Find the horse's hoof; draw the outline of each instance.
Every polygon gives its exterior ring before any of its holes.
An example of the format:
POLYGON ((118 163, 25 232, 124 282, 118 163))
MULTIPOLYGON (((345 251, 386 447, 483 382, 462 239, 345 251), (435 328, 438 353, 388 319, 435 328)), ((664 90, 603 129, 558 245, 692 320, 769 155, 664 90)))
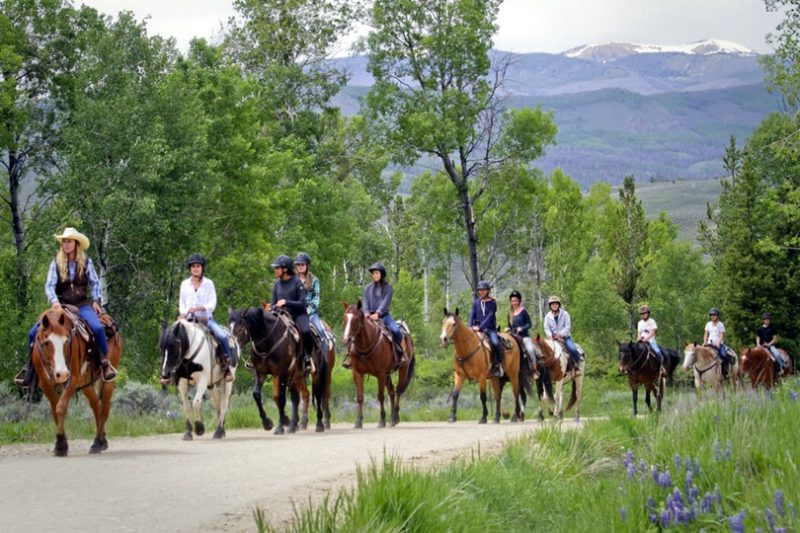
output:
POLYGON ((288 433, 293 434, 297 432, 297 424, 293 423, 291 423, 288 428, 288 433))
POLYGON ((65 435, 57 435, 56 444, 54 450, 54 455, 58 457, 66 457, 68 453, 68 444, 65 435))
POLYGON ((330 430, 331 428, 331 424, 329 420, 326 420, 324 424, 324 426, 326 430, 330 430))
POLYGON ((478 423, 481 424, 487 424, 487 418, 485 417, 481 417, 478 423))
POLYGON ((399 423, 399 418, 392 417, 391 422, 391 427, 396 427, 399 423))
POLYGON ((305 416, 304 415, 301 419, 300 424, 300 428, 303 430, 307 430, 308 424, 308 418, 305 416))
POLYGON ((450 415, 449 419, 448 417, 448 422, 451 423, 455 423, 456 421, 456 416, 454 415, 450 415))
POLYGON ((273 427, 273 423, 270 418, 265 418, 267 419, 262 420, 262 426, 264 430, 268 431, 272 429, 273 427))
POLYGON ((494 418, 493 421, 494 424, 498 424, 500 423, 500 419, 498 418, 494 418))
POLYGON ((359 419, 358 421, 357 419, 354 425, 354 429, 361 429, 363 428, 363 424, 362 420, 359 419))
POLYGON ((108 448, 108 442, 106 438, 103 438, 100 443, 101 449, 102 451, 106 451, 108 448))
POLYGON ((92 454, 96 454, 101 453, 102 449, 102 444, 100 440, 99 439, 95 439, 90 448, 89 453, 92 454))
POLYGON ((202 436, 203 435, 205 431, 204 424, 200 421, 196 421, 194 426, 195 432, 198 436, 202 436))
POLYGON ((280 424, 275 428, 274 434, 277 435, 281 435, 285 433, 284 425, 280 424))
POLYGON ((386 423, 385 419, 381 419, 378 423, 377 427, 380 428, 384 428, 386 427, 386 423))
POLYGON ((520 418, 516 415, 514 415, 510 420, 511 423, 515 423, 520 422, 520 418))
POLYGON ((539 411, 537 415, 538 420, 542 422, 543 422, 545 418, 543 412, 539 411))
POLYGON ((193 440, 193 437, 191 432, 188 432, 184 434, 183 439, 185 441, 189 441, 193 440))
POLYGON ((220 439, 226 436, 225 430, 218 426, 213 436, 214 439, 220 439))
POLYGON ((315 429, 315 433, 316 432, 320 433, 325 431, 325 425, 321 422, 317 422, 315 429))
POLYGON ((68 455, 68 451, 64 449, 55 449, 54 451, 54 455, 57 457, 65 457, 68 455))

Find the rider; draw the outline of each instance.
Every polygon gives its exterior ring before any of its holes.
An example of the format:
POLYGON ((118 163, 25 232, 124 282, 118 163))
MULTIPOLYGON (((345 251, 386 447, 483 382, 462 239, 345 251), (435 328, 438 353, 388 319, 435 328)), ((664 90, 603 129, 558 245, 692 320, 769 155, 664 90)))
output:
POLYGON ((312 356, 315 344, 309 325, 309 316, 307 312, 307 298, 306 289, 302 281, 295 275, 293 262, 291 258, 285 255, 280 255, 271 265, 276 280, 273 287, 271 303, 269 309, 286 310, 294 321, 301 335, 304 353, 300 363, 302 371, 306 373, 311 371, 312 356))
POLYGON ((521 305, 522 301, 522 296, 520 292, 513 289, 509 296, 511 309, 508 318, 508 327, 511 333, 521 338, 526 352, 531 364, 531 368, 536 369, 536 357, 532 340, 530 336, 530 330, 532 323, 530 316, 526 309, 521 305))
POLYGON ((187 262, 191 277, 184 279, 180 286, 179 313, 178 319, 190 318, 200 322, 205 322, 208 328, 216 337, 224 352, 225 356, 220 362, 225 382, 233 382, 233 375, 229 365, 232 356, 227 334, 223 329, 212 317, 217 304, 215 286, 212 280, 205 276, 206 259, 203 255, 196 253, 190 256, 187 262))
MULTIPOLYGON (((107 358, 108 345, 104 327, 98 318, 102 311, 100 304, 100 281, 92 262, 84 253, 90 246, 89 237, 68 226, 61 235, 53 235, 60 243, 60 249, 50 265, 45 285, 45 292, 53 309, 61 309, 62 305, 72 305, 78 307, 80 317, 90 328, 94 336, 104 381, 113 381, 116 376, 116 371, 107 358)), ((30 331, 28 337, 29 356, 25 370, 15 378, 15 383, 22 387, 28 387, 32 384, 35 373, 32 364, 32 349, 38 328, 38 321, 30 331)))
POLYGON ((581 356, 574 342, 571 337, 571 319, 569 313, 565 310, 561 308, 561 299, 554 295, 549 297, 548 302, 550 310, 545 317, 544 324, 545 333, 547 337, 557 341, 562 341, 564 345, 571 355, 576 366, 580 365, 581 356))
POLYGON ((294 260, 294 263, 298 278, 304 284, 306 291, 306 308, 310 323, 316 330, 320 338, 322 353, 327 355, 328 352, 326 331, 322 322, 319 311, 320 301, 320 284, 319 279, 310 272, 311 258, 306 252, 299 252, 294 260))
POLYGON ((767 312, 762 313, 762 326, 757 330, 756 345, 758 346, 767 348, 772 354, 775 360, 778 374, 782 371, 786 363, 784 361, 775 345, 778 339, 775 329, 771 324, 771 314, 767 312))
POLYGON ((637 327, 638 340, 641 342, 648 343, 652 350, 656 353, 660 365, 663 370, 664 362, 663 355, 655 339, 655 336, 658 328, 655 320, 650 317, 650 308, 646 304, 639 307, 639 313, 641 318, 638 322, 637 327))
POLYGON ((373 280, 365 289, 363 296, 363 309, 366 316, 372 320, 381 320, 391 332, 395 345, 395 349, 400 361, 401 366, 407 364, 407 358, 402 345, 403 338, 401 329, 390 313, 390 307, 393 295, 393 286, 386 281, 387 271, 382 263, 377 262, 368 268, 373 280))
POLYGON ((708 346, 713 346, 718 350, 719 356, 723 363, 722 368, 723 378, 727 378, 728 372, 728 366, 729 362, 726 348, 724 344, 725 329, 724 325, 719 319, 719 309, 713 306, 709 311, 710 321, 705 325, 703 345, 708 346))
POLYGON ((478 296, 473 302, 469 317, 469 324, 472 330, 482 332, 486 334, 490 342, 492 349, 492 364, 490 372, 494 377, 503 377, 504 373, 502 365, 503 357, 497 330, 496 317, 497 303, 495 299, 489 296, 491 287, 488 281, 482 280, 477 283, 478 296))

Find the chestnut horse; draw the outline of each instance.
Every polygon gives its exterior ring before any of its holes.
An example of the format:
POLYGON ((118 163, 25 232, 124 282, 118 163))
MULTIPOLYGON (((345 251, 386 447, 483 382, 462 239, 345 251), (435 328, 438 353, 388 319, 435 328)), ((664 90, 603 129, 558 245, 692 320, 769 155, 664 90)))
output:
MULTIPOLYGON (((49 401, 56 426, 56 442, 54 452, 56 456, 67 456, 68 444, 64 427, 69 401, 77 390, 83 391, 93 411, 96 427, 96 434, 89 453, 100 453, 108 448, 105 425, 109 415, 115 382, 103 382, 101 378, 102 372, 97 356, 89 354, 90 347, 96 354, 97 350, 84 336, 81 330, 88 331, 88 328, 79 328, 77 313, 69 314, 63 308, 47 310, 39 316, 39 325, 32 351, 32 362, 38 378, 39 385, 49 401)), ((122 339, 111 317, 104 314, 100 318, 108 334, 108 358, 111 365, 118 367, 122 354, 122 339)))
POLYGON ((662 372, 658 356, 647 342, 639 342, 619 343, 619 372, 627 375, 629 384, 632 394, 634 416, 638 415, 638 390, 640 385, 644 385, 646 393, 645 400, 647 406, 652 413, 653 410, 650 398, 652 392, 655 397, 656 403, 656 411, 660 412, 667 378, 673 372, 672 361, 662 350, 664 356, 664 372, 662 372))
MULTIPOLYGON (((575 415, 578 420, 580 416, 580 404, 582 397, 583 379, 585 372, 585 361, 582 359, 577 367, 569 364, 570 354, 559 342, 543 338, 537 335, 533 344, 538 347, 542 355, 538 362, 549 371, 550 377, 556 388, 554 396, 555 409, 553 415, 562 420, 564 414, 563 401, 563 387, 565 383, 572 382, 571 398, 566 408, 567 411, 575 405, 575 415)), ((544 412, 549 410, 547 395, 541 395, 538 416, 540 420, 544 418, 544 412)))
MULTIPOLYGON (((283 312, 275 310, 266 311, 262 306, 240 310, 229 310, 229 319, 230 327, 240 344, 251 343, 252 361, 255 372, 253 394, 264 429, 269 430, 273 428, 273 423, 264 410, 261 393, 266 376, 271 375, 273 379, 273 398, 279 413, 278 423, 274 431, 276 435, 285 433, 287 424, 289 433, 296 432, 299 420, 300 389, 305 386, 305 376, 296 361, 302 354, 301 340, 296 338, 287 324, 292 320, 283 312), (292 403, 292 414, 291 419, 286 416, 285 412, 287 387, 289 391, 292 403)), ((325 428, 322 419, 322 408, 326 392, 328 374, 328 355, 324 356, 319 349, 314 349, 313 356, 312 396, 317 408, 317 419, 315 431, 322 432, 325 428)))
MULTIPOLYGON (((699 345, 695 343, 688 343, 684 350, 684 370, 693 370, 695 388, 698 402, 701 398, 704 385, 711 385, 717 393, 722 393, 722 397, 725 398, 724 381, 722 370, 722 362, 718 354, 718 350, 713 347, 699 345)), ((735 392, 737 381, 739 377, 739 369, 738 358, 733 350, 728 349, 728 354, 732 362, 729 367, 729 373, 728 378, 735 392)))
POLYGON ((344 307, 343 324, 343 341, 347 347, 350 356, 353 380, 357 390, 357 414, 354 428, 359 429, 363 427, 363 394, 364 374, 376 377, 378 384, 377 398, 380 405, 379 428, 386 427, 386 415, 384 405, 384 389, 388 389, 391 408, 391 425, 396 426, 399 422, 399 414, 400 398, 409 385, 415 370, 415 358, 413 342, 407 328, 403 341, 403 346, 407 360, 406 364, 398 367, 396 363, 393 342, 384 334, 380 325, 375 321, 368 319, 364 314, 360 298, 356 304, 342 302, 344 307), (393 385, 391 375, 394 370, 399 370, 397 390, 393 385))
POLYGON ((490 376, 490 366, 491 348, 484 343, 482 335, 468 327, 459 317, 459 309, 451 314, 445 307, 439 344, 445 349, 452 341, 455 349, 453 353, 454 387, 451 394, 452 404, 449 422, 454 423, 457 419, 457 405, 461 388, 466 380, 478 381, 482 406, 482 415, 478 423, 485 424, 488 416, 486 386, 487 380, 491 379, 495 398, 495 410, 494 423, 499 423, 501 412, 501 397, 505 383, 511 382, 515 406, 511 422, 522 421, 524 417, 520 401, 520 382, 533 397, 527 369, 521 366, 521 346, 511 335, 503 333, 498 335, 511 342, 511 348, 504 350, 503 364, 504 376, 500 379, 490 376))
POLYGON ((787 352, 779 348, 778 351, 784 359, 786 363, 781 374, 776 374, 775 369, 775 362, 772 355, 768 349, 757 345, 756 347, 744 349, 740 352, 740 364, 742 373, 747 374, 751 381, 752 388, 756 389, 759 384, 763 384, 767 389, 771 389, 780 377, 788 376, 792 371, 792 361, 787 352))

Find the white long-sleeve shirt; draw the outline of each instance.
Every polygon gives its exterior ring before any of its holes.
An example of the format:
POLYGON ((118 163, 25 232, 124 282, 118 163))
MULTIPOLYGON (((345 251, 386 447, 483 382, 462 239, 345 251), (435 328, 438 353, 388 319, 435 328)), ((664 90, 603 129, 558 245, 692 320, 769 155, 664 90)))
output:
POLYGON ((180 314, 185 314, 193 307, 204 307, 206 310, 205 314, 209 319, 213 319, 213 312, 217 304, 217 298, 214 284, 212 280, 204 276, 199 287, 195 289, 190 278, 185 279, 181 284, 180 291, 179 308, 180 314))
POLYGON ((561 308, 558 317, 556 318, 552 311, 548 312, 544 320, 544 328, 545 334, 548 338, 552 338, 553 334, 556 333, 563 337, 571 337, 571 321, 569 313, 561 308))

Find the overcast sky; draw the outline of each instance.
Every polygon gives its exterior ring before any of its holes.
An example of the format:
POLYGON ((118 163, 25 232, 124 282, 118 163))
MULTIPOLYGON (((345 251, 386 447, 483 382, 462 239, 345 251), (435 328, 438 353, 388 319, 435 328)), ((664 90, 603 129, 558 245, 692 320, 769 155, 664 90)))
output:
MULTIPOLYGON (((584 44, 620 41, 653 44, 680 44, 711 38, 734 41, 761 53, 770 52, 764 41, 766 33, 773 31, 780 19, 780 15, 766 13, 763 0, 505 0, 498 16, 499 31, 495 39, 496 48, 516 52, 559 52, 584 44)), ((151 33, 175 37, 179 48, 186 51, 190 39, 195 36, 212 38, 219 33, 221 23, 234 14, 230 0, 75 0, 76 4, 86 4, 112 16, 122 10, 131 10, 140 18, 150 16, 148 27, 151 33)))

